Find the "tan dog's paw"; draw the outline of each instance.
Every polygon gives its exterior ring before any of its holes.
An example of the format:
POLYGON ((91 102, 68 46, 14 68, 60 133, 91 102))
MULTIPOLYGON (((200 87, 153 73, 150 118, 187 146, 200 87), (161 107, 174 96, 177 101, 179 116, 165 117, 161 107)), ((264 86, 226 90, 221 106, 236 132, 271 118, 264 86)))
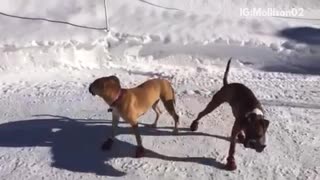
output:
POLYGON ((112 146, 113 142, 113 139, 110 138, 102 144, 101 148, 103 151, 110 150, 112 146))
POLYGON ((136 149, 136 158, 139 158, 144 156, 144 148, 142 146, 138 146, 136 149))
POLYGON ((158 126, 154 123, 152 124, 147 124, 144 126, 152 128, 156 128, 158 126))
POLYGON ((174 128, 173 133, 174 134, 178 134, 179 131, 178 128, 174 128))
POLYGON ((193 121, 190 127, 191 132, 192 131, 196 131, 198 128, 198 123, 199 125, 198 121, 193 121))

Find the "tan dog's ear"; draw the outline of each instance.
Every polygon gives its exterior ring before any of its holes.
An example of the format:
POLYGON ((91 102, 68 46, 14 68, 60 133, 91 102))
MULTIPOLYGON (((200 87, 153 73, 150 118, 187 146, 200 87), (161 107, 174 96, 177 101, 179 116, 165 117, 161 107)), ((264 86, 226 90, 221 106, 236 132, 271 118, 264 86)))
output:
POLYGON ((119 84, 120 87, 120 81, 118 77, 117 79, 117 77, 113 75, 114 76, 110 76, 107 78, 109 78, 115 82, 115 83, 119 84))

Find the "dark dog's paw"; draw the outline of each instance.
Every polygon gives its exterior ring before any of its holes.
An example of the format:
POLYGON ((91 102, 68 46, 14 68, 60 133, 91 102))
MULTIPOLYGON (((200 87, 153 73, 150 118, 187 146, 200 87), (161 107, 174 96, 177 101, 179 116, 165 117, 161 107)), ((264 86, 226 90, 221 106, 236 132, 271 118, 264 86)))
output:
POLYGON ((235 162, 229 162, 231 163, 228 162, 225 167, 226 170, 232 171, 237 169, 235 162))
POLYGON ((113 139, 110 138, 102 144, 101 148, 103 151, 110 150, 112 146, 113 142, 113 139))
POLYGON ((238 169, 237 168, 234 158, 228 158, 227 160, 227 164, 225 165, 225 169, 231 171, 236 170, 234 169, 238 169))
POLYGON ((198 129, 198 125, 199 123, 197 121, 193 121, 190 127, 191 132, 192 131, 196 131, 198 129))
POLYGON ((144 156, 144 148, 142 146, 138 146, 136 149, 136 158, 139 158, 144 156))

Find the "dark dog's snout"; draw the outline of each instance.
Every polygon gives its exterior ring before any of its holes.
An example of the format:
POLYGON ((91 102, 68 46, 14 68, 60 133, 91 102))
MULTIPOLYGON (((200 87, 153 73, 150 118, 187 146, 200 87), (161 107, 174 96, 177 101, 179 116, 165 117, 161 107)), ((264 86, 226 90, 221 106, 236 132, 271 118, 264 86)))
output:
POLYGON ((260 146, 256 148, 256 151, 260 153, 261 152, 263 151, 266 146, 267 145, 260 145, 260 146))
POLYGON ((252 148, 254 148, 255 147, 257 142, 255 140, 251 140, 248 142, 248 146, 252 148))
POLYGON ((249 140, 245 142, 244 145, 246 148, 253 148, 254 149, 256 142, 255 140, 249 140))
POLYGON ((245 144, 244 142, 244 146, 247 148, 255 149, 257 152, 262 152, 266 146, 267 145, 261 144, 257 141, 255 140, 248 140, 245 144))

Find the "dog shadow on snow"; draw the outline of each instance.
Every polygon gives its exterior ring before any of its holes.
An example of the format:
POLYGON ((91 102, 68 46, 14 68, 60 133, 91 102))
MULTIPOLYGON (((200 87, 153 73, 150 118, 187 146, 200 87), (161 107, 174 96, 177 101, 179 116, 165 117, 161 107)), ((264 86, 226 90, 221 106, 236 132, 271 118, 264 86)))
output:
MULTIPOLYGON (((45 147, 50 147, 52 155, 52 166, 60 169, 64 169, 75 172, 94 173, 98 175, 104 175, 118 177, 126 174, 105 163, 105 161, 115 158, 134 157, 136 144, 131 144, 120 140, 116 140, 111 150, 103 152, 100 148, 102 143, 111 132, 111 121, 95 119, 72 119, 67 117, 48 115, 37 115, 37 118, 0 124, 0 147, 30 147, 34 146, 45 147)), ((151 150, 146 149, 145 158, 155 158, 170 161, 192 162, 215 167, 221 169, 224 165, 212 158, 200 157, 176 157, 160 154, 151 150)), ((139 129, 142 136, 169 136, 173 135, 172 131, 166 131, 150 127, 140 126, 139 129)), ((182 128, 177 136, 210 136, 226 140, 229 140, 229 138, 197 132, 182 131, 187 129, 182 128)), ((131 127, 117 127, 117 134, 131 134, 131 127)), ((169 129, 169 126, 163 129, 169 129)))

